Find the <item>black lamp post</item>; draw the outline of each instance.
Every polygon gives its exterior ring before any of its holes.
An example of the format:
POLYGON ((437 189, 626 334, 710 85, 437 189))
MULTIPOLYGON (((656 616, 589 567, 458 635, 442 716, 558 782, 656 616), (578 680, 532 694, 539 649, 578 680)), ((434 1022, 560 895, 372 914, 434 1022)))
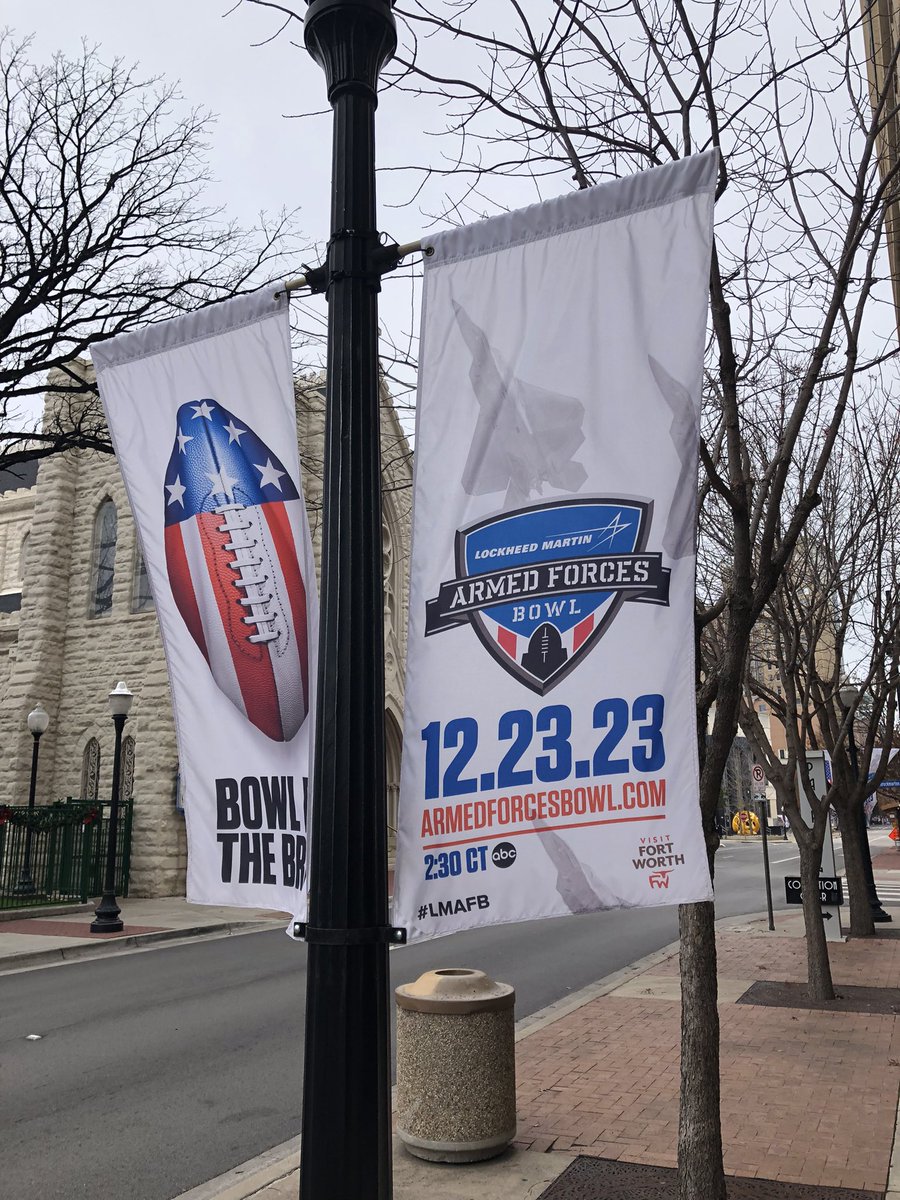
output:
POLYGON ((94 933, 118 933, 124 929, 115 893, 116 853, 120 781, 122 733, 134 696, 121 680, 109 695, 109 705, 115 729, 115 741, 111 799, 104 887, 104 893, 95 913, 95 920, 91 923, 90 931, 94 933))
POLYGON ((39 702, 27 717, 27 726, 33 737, 33 747, 28 805, 29 813, 29 823, 26 829, 24 859, 19 881, 14 892, 20 895, 32 895, 35 890, 31 870, 32 832, 30 819, 35 806, 37 774, 40 738, 46 731, 49 725, 49 716, 39 702))
POLYGON ((379 246, 375 208, 374 118, 378 75, 397 45, 390 0, 310 0, 303 34, 308 51, 324 71, 333 117, 331 233, 325 265, 306 277, 328 296, 328 326, 323 545, 316 726, 312 773, 315 818, 312 824, 309 913, 304 935, 308 944, 307 995, 300 1192, 305 1200, 390 1200, 391 1154, 388 943, 400 936, 388 927, 386 800, 384 738, 382 526, 377 313, 380 274, 398 261, 379 246))
MULTIPOLYGON (((864 811, 864 804, 860 803, 855 811, 861 849, 862 863, 873 921, 877 923, 891 922, 892 918, 883 907, 877 893, 874 877, 864 811)), ((852 717, 848 724, 848 746, 852 773, 855 781, 859 780, 858 752, 855 740, 854 721, 852 717)), ((849 683, 840 689, 839 696, 845 715, 858 699, 859 690, 849 683)))

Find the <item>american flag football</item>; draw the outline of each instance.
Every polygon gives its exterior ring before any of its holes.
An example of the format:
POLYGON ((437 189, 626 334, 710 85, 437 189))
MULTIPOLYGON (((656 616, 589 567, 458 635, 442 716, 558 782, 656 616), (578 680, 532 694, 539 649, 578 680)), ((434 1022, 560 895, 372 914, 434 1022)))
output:
POLYGON ((175 437, 164 483, 165 539, 168 575, 176 605, 220 689, 253 725, 274 741, 289 741, 297 734, 309 709, 309 670, 307 594, 298 548, 303 546, 303 500, 292 476, 246 421, 240 419, 209 397, 179 406, 175 437))

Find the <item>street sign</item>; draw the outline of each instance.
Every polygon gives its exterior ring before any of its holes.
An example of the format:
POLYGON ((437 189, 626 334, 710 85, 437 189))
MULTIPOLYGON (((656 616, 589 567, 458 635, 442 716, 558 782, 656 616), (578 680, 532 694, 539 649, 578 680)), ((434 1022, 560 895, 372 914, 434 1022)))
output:
POLYGON ((754 764, 751 771, 751 775, 754 782, 760 784, 764 782, 765 777, 763 769, 760 764, 754 764))
MULTIPOLYGON (((844 904, 842 885, 842 878, 834 876, 819 876, 819 901, 822 906, 838 906, 844 904)), ((802 904, 802 890, 800 877, 785 876, 786 904, 802 904)))

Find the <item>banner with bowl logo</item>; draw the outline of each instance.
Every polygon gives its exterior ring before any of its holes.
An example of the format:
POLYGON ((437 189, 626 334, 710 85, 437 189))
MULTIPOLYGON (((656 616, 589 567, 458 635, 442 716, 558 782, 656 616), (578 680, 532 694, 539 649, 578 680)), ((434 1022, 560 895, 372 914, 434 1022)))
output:
POLYGON ((713 152, 427 239, 416 443, 408 656, 394 919, 415 940, 487 925, 606 909, 708 900, 712 894, 699 810, 694 648, 695 523, 698 432, 717 159, 713 152))
POLYGON ((110 433, 131 505, 162 634, 171 687, 188 842, 187 898, 195 903, 255 907, 306 916, 308 771, 317 621, 315 569, 300 476, 287 298, 268 291, 215 305, 94 347, 93 357, 110 433))

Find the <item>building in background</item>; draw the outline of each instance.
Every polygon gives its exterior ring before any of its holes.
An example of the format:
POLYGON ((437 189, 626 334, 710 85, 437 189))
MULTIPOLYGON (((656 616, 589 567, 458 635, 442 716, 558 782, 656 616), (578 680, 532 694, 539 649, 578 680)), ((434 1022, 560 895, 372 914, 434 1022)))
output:
MULTIPOLYGON (((897 177, 900 166, 900 89, 898 85, 898 38, 900 34, 900 0, 862 0, 863 25, 872 109, 880 127, 877 140, 879 168, 882 180, 886 181, 891 195, 899 196, 897 177)), ((890 270, 896 321, 900 334, 900 199, 889 200, 886 209, 885 237, 890 270)))
MULTIPOLYGON (((107 693, 123 678, 135 695, 123 745, 123 796, 134 795, 131 893, 154 896, 183 894, 186 864, 184 821, 179 805, 178 764, 167 674, 156 614, 116 459, 91 452, 71 452, 26 465, 10 478, 0 480, 0 805, 27 802, 32 743, 25 715, 40 701, 52 718, 41 744, 37 799, 42 804, 67 796, 107 799, 110 795, 114 730, 107 709, 107 693)), ((390 833, 395 829, 400 766, 411 496, 411 453, 387 391, 382 389, 382 426, 385 613, 386 758, 390 833)), ((323 378, 299 379, 296 392, 299 446, 317 570, 320 566, 322 473, 325 422, 323 378)), ((44 415, 54 409, 52 378, 44 415)))

